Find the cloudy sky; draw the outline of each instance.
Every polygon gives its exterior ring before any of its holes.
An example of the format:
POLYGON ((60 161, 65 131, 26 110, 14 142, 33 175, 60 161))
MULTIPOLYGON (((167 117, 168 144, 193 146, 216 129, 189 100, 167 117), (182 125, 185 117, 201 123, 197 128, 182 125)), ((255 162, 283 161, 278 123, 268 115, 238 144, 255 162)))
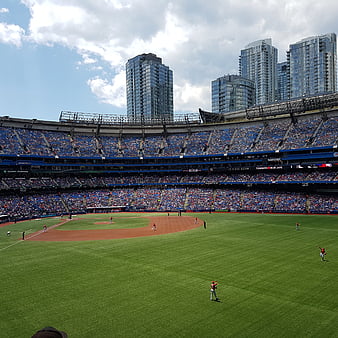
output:
POLYGON ((271 38, 273 44, 279 51, 279 61, 285 61, 289 45, 307 37, 329 33, 338 33, 338 1, 334 0, 179 0, 173 1, 151 0, 0 0, 0 116, 57 120, 62 110, 124 115, 126 110, 125 85, 125 64, 127 60, 139 54, 151 52, 162 58, 163 63, 171 68, 174 74, 174 111, 179 112, 197 112, 199 107, 207 110, 211 109, 210 81, 226 74, 238 74, 238 59, 241 51, 247 44, 260 39, 271 38))

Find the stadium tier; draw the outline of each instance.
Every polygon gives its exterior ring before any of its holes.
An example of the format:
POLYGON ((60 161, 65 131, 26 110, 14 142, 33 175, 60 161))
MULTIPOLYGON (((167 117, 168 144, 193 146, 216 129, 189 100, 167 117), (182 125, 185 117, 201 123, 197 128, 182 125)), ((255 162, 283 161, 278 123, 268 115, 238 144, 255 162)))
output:
POLYGON ((174 211, 178 210, 209 211, 215 210, 269 212, 338 213, 337 185, 338 181, 338 107, 327 108, 311 106, 311 110, 298 112, 296 116, 285 112, 276 116, 240 117, 224 122, 211 122, 178 123, 149 126, 144 126, 75 121, 62 121, 58 122, 16 119, 7 117, 0 117, 0 213, 18 219, 56 214, 109 211, 119 207, 125 210, 153 210, 174 211))
POLYGON ((87 128, 72 127, 62 124, 54 131, 55 125, 40 125, 36 122, 31 124, 23 123, 22 127, 17 123, 18 127, 11 125, 11 119, 3 120, 0 129, 0 155, 13 155, 47 157, 88 157, 109 158, 119 157, 123 158, 144 157, 164 157, 218 155, 226 153, 239 153, 277 151, 297 149, 310 149, 336 146, 338 130, 338 117, 334 115, 330 117, 326 116, 309 115, 298 118, 295 124, 290 118, 284 119, 273 119, 252 123, 238 123, 198 126, 198 130, 194 131, 190 128, 175 128, 170 132, 162 130, 153 130, 158 134, 144 134, 140 129, 138 135, 131 135, 127 133, 136 131, 127 129, 122 132, 117 128, 104 130, 101 125, 100 132, 87 128), (39 128, 51 128, 51 130, 37 129, 30 129, 34 127, 39 128), (76 129, 85 134, 77 133, 76 129), (206 131, 199 131, 204 127, 206 131))

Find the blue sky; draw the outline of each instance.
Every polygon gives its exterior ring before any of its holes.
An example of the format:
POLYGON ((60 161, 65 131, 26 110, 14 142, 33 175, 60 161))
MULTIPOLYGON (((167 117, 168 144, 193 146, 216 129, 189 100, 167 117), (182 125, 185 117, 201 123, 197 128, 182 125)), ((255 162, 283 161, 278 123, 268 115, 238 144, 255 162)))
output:
MULTIPOLYGON (((78 65, 83 58, 75 50, 59 44, 49 46, 23 40, 21 46, 5 43, 0 43, 0 53, 1 57, 0 70, 1 77, 0 82, 0 91, 1 95, 0 106, 0 116, 6 116, 28 118, 36 118, 46 120, 58 120, 60 112, 64 110, 87 112, 92 112, 124 114, 125 109, 101 102, 96 95, 92 93, 90 88, 87 84, 88 79, 96 75, 94 70, 78 65)), ((0 14, 0 21, 21 26, 27 32, 29 28, 30 13, 28 8, 18 1, 10 0, 2 0, 0 4, 10 11, 0 14)))
POLYGON ((151 1, 144 0, 0 0, 0 115, 31 119, 58 120, 61 110, 106 113, 125 115, 125 64, 128 59, 142 53, 155 53, 174 71, 174 111, 179 112, 197 112, 198 108, 211 109, 210 82, 224 74, 238 74, 238 59, 240 52, 247 44, 260 39, 272 38, 272 44, 279 49, 279 60, 283 62, 289 45, 309 36, 338 32, 336 14, 338 10, 338 2, 334 0, 283 0, 216 0, 209 2, 202 0, 151 1))

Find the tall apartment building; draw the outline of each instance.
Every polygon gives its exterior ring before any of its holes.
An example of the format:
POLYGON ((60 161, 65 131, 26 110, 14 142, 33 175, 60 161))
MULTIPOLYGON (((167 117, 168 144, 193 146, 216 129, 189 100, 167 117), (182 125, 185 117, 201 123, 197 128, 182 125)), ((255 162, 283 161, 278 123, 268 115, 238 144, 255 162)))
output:
POLYGON ((277 64, 277 100, 280 101, 285 101, 289 99, 289 69, 288 62, 286 61, 277 64))
POLYGON ((290 98, 294 98, 317 94, 335 92, 337 89, 337 57, 336 34, 333 33, 306 38, 296 43, 290 45, 287 54, 287 61, 289 65, 289 72, 290 90, 289 94, 290 98))
POLYGON ((153 121, 157 119, 169 121, 173 120, 173 73, 169 68, 162 63, 162 59, 151 53, 147 54, 142 54, 128 60, 126 67, 126 83, 127 105, 127 115, 130 121, 153 121))
POLYGON ((242 77, 238 75, 227 75, 212 81, 211 85, 212 97, 212 112, 217 113, 225 113, 245 109, 255 104, 255 90, 253 81, 242 77))
POLYGON ((255 87, 256 98, 255 100, 258 105, 274 102, 276 100, 277 90, 277 68, 278 50, 272 46, 272 39, 264 39, 248 44, 241 52, 239 63, 239 72, 242 77, 247 78, 254 81, 255 87))

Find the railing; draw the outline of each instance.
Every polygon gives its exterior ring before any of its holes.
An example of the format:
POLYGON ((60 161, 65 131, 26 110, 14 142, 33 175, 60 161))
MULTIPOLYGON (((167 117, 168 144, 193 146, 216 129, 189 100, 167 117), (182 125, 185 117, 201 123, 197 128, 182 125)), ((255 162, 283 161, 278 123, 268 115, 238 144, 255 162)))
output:
POLYGON ((125 115, 108 114, 94 113, 74 112, 68 111, 61 111, 59 119, 59 122, 68 123, 79 123, 99 125, 132 125, 139 126, 177 124, 200 124, 201 122, 200 114, 196 112, 186 113, 175 113, 173 117, 169 116, 165 116, 161 118, 147 118, 137 119, 129 117, 125 115))

